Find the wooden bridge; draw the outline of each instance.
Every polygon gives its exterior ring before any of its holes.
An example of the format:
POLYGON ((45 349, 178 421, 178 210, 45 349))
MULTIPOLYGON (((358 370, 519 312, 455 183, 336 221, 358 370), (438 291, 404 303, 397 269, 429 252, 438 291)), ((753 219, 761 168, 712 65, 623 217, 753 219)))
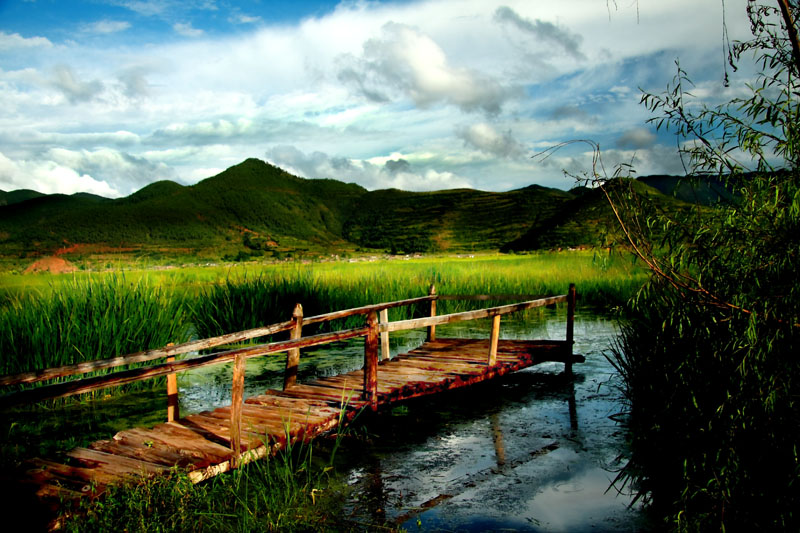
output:
POLYGON ((569 374, 573 363, 585 360, 572 352, 575 298, 575 286, 571 284, 568 294, 495 307, 437 316, 437 300, 486 300, 521 299, 526 297, 502 295, 438 296, 432 286, 427 296, 351 309, 305 318, 298 303, 290 320, 278 324, 109 359, 99 360, 0 378, 0 387, 8 388, 134 364, 162 360, 152 365, 25 389, 0 396, 0 407, 68 396, 167 375, 167 421, 152 428, 137 428, 121 431, 109 440, 102 440, 67 452, 70 465, 37 458, 29 461, 21 482, 41 501, 53 503, 101 492, 107 484, 165 473, 178 466, 196 483, 280 450, 290 442, 320 435, 355 417, 363 409, 377 410, 407 399, 471 385, 547 361, 563 362, 569 374), (182 417, 179 413, 176 373, 198 367, 233 362, 232 405, 182 417), (363 369, 306 383, 296 382, 301 349, 364 336, 364 364, 363 369), (500 340, 500 322, 503 315, 567 302, 565 340, 500 340), (280 353, 287 353, 283 390, 268 390, 256 397, 243 398, 246 359, 280 353), (436 325, 491 317, 492 325, 490 339, 441 339, 436 336, 436 325), (389 357, 389 333, 427 327, 427 341, 409 353, 389 357), (364 327, 304 336, 302 327, 358 315, 367 316, 364 327), (174 356, 276 334, 288 330, 291 339, 178 359, 174 356), (388 308, 428 303, 430 317, 388 322, 388 308))

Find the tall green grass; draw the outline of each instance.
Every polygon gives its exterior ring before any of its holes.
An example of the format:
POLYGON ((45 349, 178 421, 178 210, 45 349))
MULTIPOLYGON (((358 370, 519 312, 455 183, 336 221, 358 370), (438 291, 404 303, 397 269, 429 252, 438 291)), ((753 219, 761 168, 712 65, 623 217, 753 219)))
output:
POLYGON ((128 281, 124 275, 96 277, 75 277, 50 290, 43 292, 35 291, 8 295, 0 308, 0 374, 10 374, 116 356, 165 345, 169 342, 181 342, 187 339, 188 326, 185 297, 167 287, 155 286, 146 280, 128 281))
MULTIPOLYGON (((618 306, 628 299, 643 283, 645 277, 629 256, 598 252, 571 252, 516 256, 494 256, 474 258, 438 258, 403 261, 279 265, 227 276, 219 283, 204 287, 192 307, 193 321, 199 336, 206 337, 290 319, 295 302, 303 304, 305 316, 370 304, 424 296, 432 283, 440 294, 494 294, 549 295, 566 293, 570 283, 576 283, 582 305, 618 306)), ((438 313, 446 313, 490 305, 494 302, 439 301, 438 313)), ((425 304, 389 310, 391 320, 407 318, 428 309, 425 304)))

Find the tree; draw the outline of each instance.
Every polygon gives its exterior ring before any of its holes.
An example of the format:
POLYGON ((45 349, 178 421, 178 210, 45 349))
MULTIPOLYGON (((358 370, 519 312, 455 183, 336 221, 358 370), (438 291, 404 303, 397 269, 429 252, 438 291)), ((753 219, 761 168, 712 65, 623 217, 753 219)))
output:
MULTIPOLYGON (((604 190, 632 249, 653 274, 631 305, 631 318, 611 359, 624 378, 631 436, 631 458, 620 479, 634 482, 640 493, 679 530, 723 529, 800 530, 800 517, 795 509, 800 497, 800 362, 800 285, 797 278, 800 259, 800 94, 797 82, 800 75, 800 51, 795 24, 800 8, 783 0, 772 6, 749 1, 746 7, 753 38, 730 47, 730 62, 734 69, 752 56, 760 70, 754 83, 745 87, 747 95, 711 108, 692 98, 690 77, 679 65, 672 83, 662 95, 644 94, 641 101, 654 115, 650 122, 676 133, 687 170, 686 180, 718 179, 733 194, 712 208, 699 206, 682 212, 660 212, 632 188, 603 174, 599 154, 589 178, 604 190)), ((630 169, 619 167, 612 178, 630 169)))

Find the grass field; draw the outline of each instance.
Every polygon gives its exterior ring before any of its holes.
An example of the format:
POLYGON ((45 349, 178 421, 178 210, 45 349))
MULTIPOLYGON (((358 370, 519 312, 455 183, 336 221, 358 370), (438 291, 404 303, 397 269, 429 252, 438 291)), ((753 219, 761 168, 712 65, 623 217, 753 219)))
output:
MULTIPOLYGON (((645 279, 645 274, 628 256, 602 251, 576 251, 525 255, 491 255, 471 257, 445 257, 347 262, 254 264, 161 270, 129 270, 61 275, 0 275, 0 349, 4 355, 0 369, 5 374, 114 356, 186 340, 193 330, 199 338, 255 327, 288 319, 295 303, 302 303, 306 316, 351 307, 424 295, 434 283, 439 294, 500 294, 549 295, 565 293, 570 283, 576 283, 583 306, 618 306, 633 294, 645 279)), ((442 301, 439 310, 440 314, 464 309, 467 303, 442 301)), ((392 320, 413 311, 393 310, 392 320)))

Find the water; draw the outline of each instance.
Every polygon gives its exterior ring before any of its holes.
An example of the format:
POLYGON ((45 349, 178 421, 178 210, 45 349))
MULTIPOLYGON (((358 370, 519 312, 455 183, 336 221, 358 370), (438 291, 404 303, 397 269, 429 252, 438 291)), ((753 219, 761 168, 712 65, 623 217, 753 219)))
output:
MULTIPOLYGON (((578 309, 575 326, 575 352, 586 356, 586 363, 574 365, 574 380, 562 376, 563 364, 548 363, 507 376, 501 380, 406 403, 381 416, 361 416, 352 437, 345 438, 337 455, 337 472, 347 489, 345 496, 345 516, 371 530, 380 526, 401 527, 409 531, 635 531, 645 528, 638 506, 630 506, 631 495, 620 494, 610 485, 621 465, 617 459, 626 448, 622 429, 609 417, 621 410, 616 372, 603 355, 618 332, 614 317, 578 309)), ((52 415, 61 424, 73 419, 82 438, 109 438, 116 431, 138 425, 152 425, 163 420, 165 408, 164 392, 155 390, 76 406, 52 415)), ((178 374, 181 414, 190 414, 230 403, 231 365, 217 365, 178 374)), ((298 382, 349 371, 363 365, 363 340, 354 340, 302 351, 298 382)), ((503 318, 501 338, 565 338, 564 309, 530 312, 525 320, 503 318)), ((247 362, 246 395, 256 395, 268 388, 282 388, 285 357, 272 356, 247 362)), ((490 323, 486 320, 438 327, 437 336, 488 338, 490 323)), ((425 330, 391 334, 392 354, 408 351, 424 342, 425 330)), ((53 429, 46 424, 38 432, 53 429)))

